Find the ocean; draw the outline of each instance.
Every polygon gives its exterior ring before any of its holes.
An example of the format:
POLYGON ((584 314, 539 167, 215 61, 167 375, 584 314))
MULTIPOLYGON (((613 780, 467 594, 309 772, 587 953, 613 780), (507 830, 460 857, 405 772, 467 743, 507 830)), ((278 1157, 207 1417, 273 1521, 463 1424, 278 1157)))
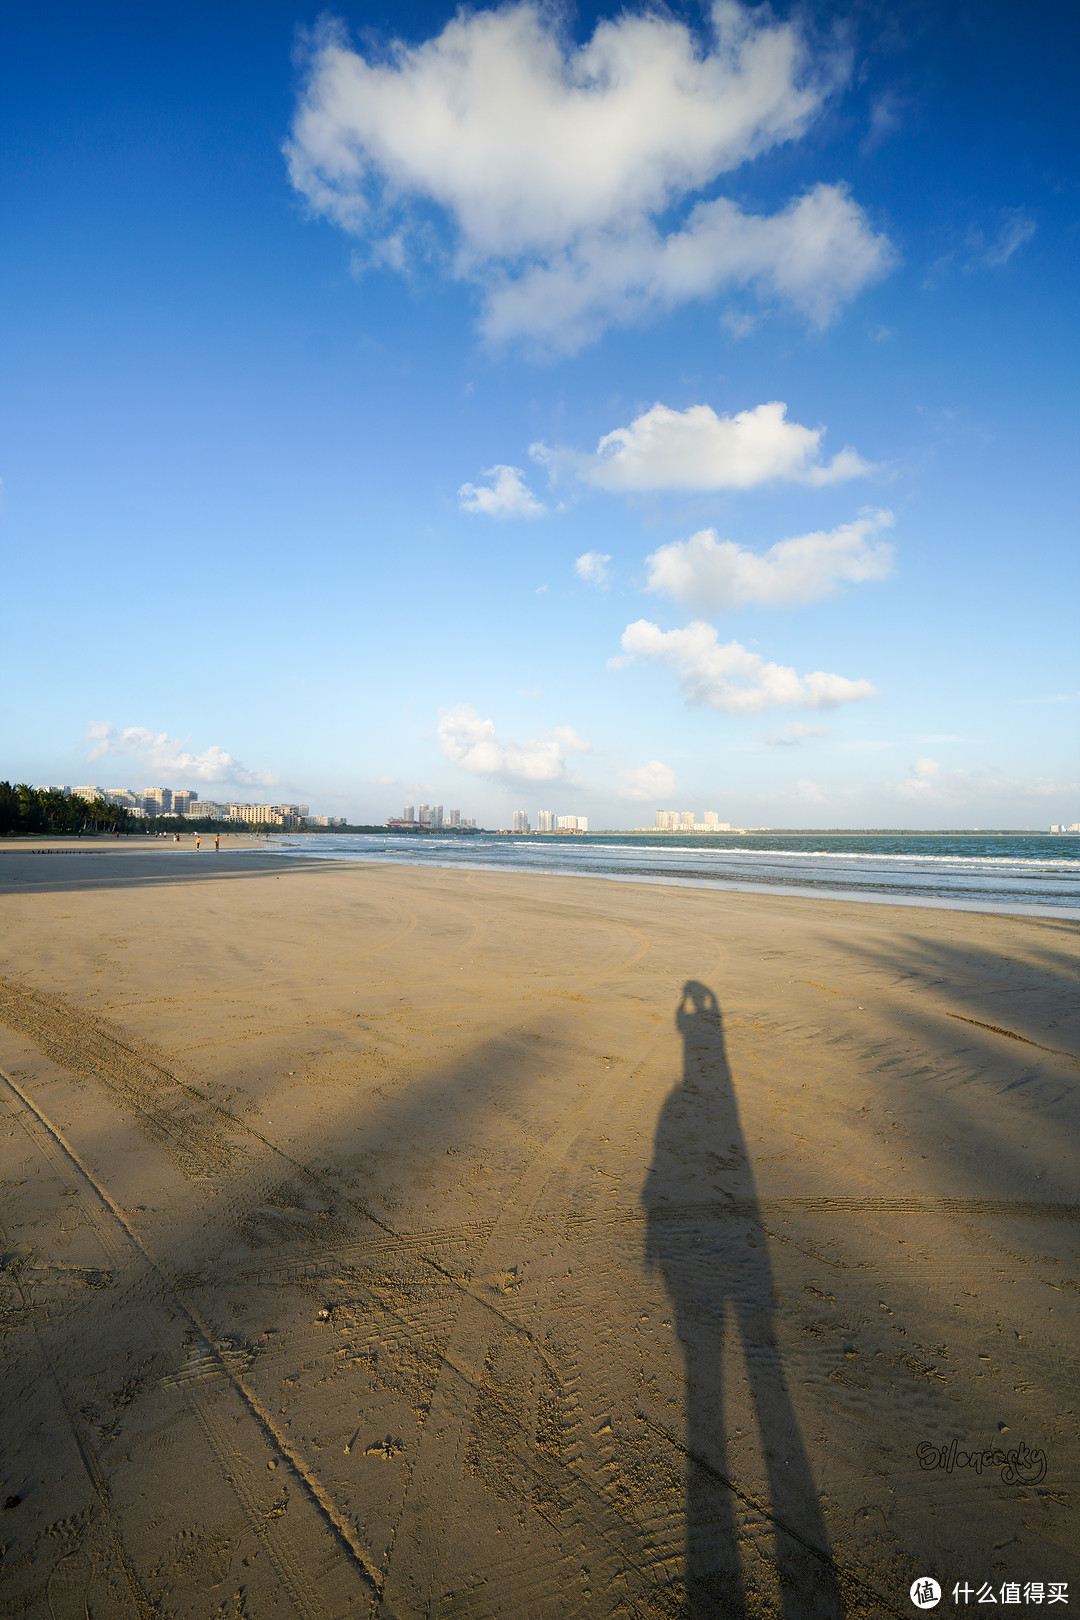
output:
POLYGON ((963 832, 938 834, 859 832, 792 832, 739 835, 632 835, 599 833, 581 836, 330 834, 277 835, 270 841, 280 854, 310 858, 585 876, 617 880, 767 892, 1080 918, 1080 835, 963 832))

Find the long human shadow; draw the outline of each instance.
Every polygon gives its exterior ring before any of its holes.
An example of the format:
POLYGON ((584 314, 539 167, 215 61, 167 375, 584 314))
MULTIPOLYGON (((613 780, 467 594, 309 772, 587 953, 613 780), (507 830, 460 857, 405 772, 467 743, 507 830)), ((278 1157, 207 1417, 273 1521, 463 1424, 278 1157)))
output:
POLYGON ((667 1097, 656 1131, 654 1156, 645 1189, 649 1259, 664 1275, 685 1357, 686 1387, 686 1620, 739 1620, 759 1610, 739 1557, 739 1519, 769 1518, 784 1620, 830 1620, 845 1614, 824 1521, 777 1343, 775 1290, 725 1046, 722 1015, 714 992, 693 979, 685 984, 675 1019, 684 1048, 682 1080, 667 1097), (733 1421, 726 1408, 723 1381, 725 1334, 737 1335, 765 1465, 767 1500, 751 1481, 735 1479, 728 1438, 733 1421), (732 1204, 730 1215, 716 1205, 732 1204))

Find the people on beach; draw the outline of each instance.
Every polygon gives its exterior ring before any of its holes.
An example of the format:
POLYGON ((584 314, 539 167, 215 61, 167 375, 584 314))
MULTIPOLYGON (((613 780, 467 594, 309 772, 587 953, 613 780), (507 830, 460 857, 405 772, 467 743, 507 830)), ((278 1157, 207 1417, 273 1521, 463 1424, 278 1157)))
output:
POLYGON ((198 851, 201 847, 201 834, 196 834, 196 850, 198 851))
POLYGON ((215 834, 215 850, 218 851, 220 850, 220 833, 215 834))

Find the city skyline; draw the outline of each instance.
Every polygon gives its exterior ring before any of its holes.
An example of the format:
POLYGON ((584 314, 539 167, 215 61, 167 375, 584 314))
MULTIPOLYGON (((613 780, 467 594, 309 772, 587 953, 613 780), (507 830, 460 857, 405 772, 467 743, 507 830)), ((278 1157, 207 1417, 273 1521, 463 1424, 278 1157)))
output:
POLYGON ((350 4, 330 18, 300 2, 98 15, 63 1, 9 18, 8 195, 3 311, 7 399, 1 523, 8 557, 2 769, 14 779, 178 780, 214 801, 270 797, 381 825, 401 802, 467 803, 479 824, 506 827, 520 802, 572 802, 594 827, 651 822, 657 807, 721 801, 732 825, 1068 826, 1078 819, 1076 596, 1075 188, 1069 70, 1080 21, 1060 7, 899 9, 723 5, 557 12, 539 5, 350 4), (513 107, 486 93, 492 81, 514 85, 513 107))

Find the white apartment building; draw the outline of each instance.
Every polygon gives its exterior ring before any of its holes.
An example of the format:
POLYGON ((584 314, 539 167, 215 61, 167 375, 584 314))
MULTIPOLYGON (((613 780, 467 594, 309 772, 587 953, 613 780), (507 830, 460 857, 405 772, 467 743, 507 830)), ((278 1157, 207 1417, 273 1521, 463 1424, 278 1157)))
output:
MULTIPOLYGON (((536 832, 541 833, 552 833, 562 831, 588 832, 588 818, 584 816, 568 815, 561 815, 549 810, 539 810, 536 819, 536 832)), ((515 831, 519 830, 516 825, 516 818, 518 814, 524 815, 524 812, 515 812, 515 831)), ((523 830, 529 830, 527 821, 523 830)))
POLYGON ((705 811, 701 822, 697 822, 693 811, 656 811, 655 816, 655 830, 690 832, 716 832, 732 830, 730 823, 720 821, 718 813, 714 811, 705 811))
POLYGON ((512 829, 515 834, 526 834, 530 832, 530 826, 528 814, 525 810, 515 810, 513 813, 513 825, 512 829))
POLYGON ((434 828, 475 828, 475 819, 462 817, 460 810, 456 808, 445 809, 439 805, 432 806, 422 805, 416 807, 412 805, 404 805, 400 820, 407 823, 414 822, 434 828))

